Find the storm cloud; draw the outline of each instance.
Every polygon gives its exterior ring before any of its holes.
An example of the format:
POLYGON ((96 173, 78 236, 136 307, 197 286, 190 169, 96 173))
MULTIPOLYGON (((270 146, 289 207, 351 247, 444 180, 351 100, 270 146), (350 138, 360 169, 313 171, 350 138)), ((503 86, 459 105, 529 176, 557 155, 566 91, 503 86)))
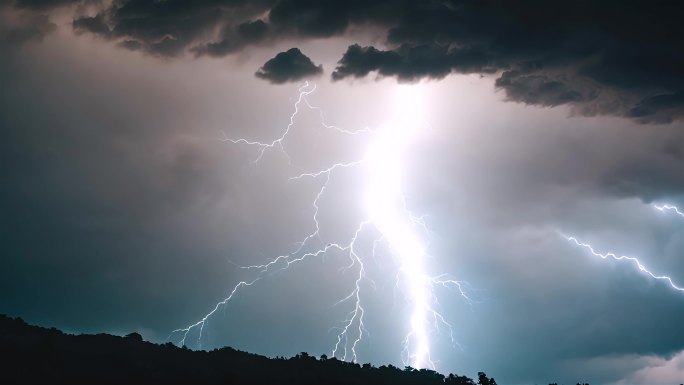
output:
POLYGON ((305 55, 297 48, 292 48, 284 52, 279 53, 273 58, 267 61, 255 74, 258 78, 263 79, 275 84, 281 84, 287 82, 297 81, 309 77, 319 76, 323 71, 322 65, 317 66, 305 55))
MULTIPOLYGON (((189 51, 197 56, 220 57, 241 52, 255 46, 262 47, 293 39, 321 39, 344 36, 350 30, 384 31, 385 37, 382 47, 350 45, 332 74, 334 80, 376 74, 381 77, 394 77, 409 83, 424 78, 441 79, 453 73, 496 75, 496 87, 504 91, 509 101, 547 107, 570 105, 573 114, 588 116, 609 115, 633 119, 640 123, 669 123, 684 116, 684 52, 678 47, 684 36, 682 7, 671 1, 637 2, 606 1, 597 3, 586 1, 558 3, 539 1, 524 2, 420 1, 377 1, 243 0, 162 1, 130 0, 113 2, 88 15, 74 13, 73 29, 116 41, 120 47, 163 57, 177 57, 189 51)), ((15 1, 15 8, 44 10, 68 7, 76 9, 80 1, 15 1)))

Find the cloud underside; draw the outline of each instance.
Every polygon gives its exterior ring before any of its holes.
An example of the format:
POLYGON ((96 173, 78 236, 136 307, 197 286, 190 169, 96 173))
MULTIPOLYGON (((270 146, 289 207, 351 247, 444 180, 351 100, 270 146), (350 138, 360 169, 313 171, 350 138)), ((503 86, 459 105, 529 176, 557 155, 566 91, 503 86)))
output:
POLYGON ((275 84, 280 84, 303 79, 307 77, 317 76, 323 73, 322 65, 317 66, 305 55, 297 48, 292 48, 287 51, 279 53, 273 58, 267 61, 255 74, 259 78, 263 79, 275 84))
MULTIPOLYGON (((386 31, 383 47, 352 45, 343 54, 332 74, 334 80, 369 76, 392 77, 408 82, 426 78, 441 79, 453 73, 496 75, 496 88, 503 90, 509 101, 547 107, 569 105, 575 114, 588 116, 607 115, 625 117, 641 123, 668 123, 684 117, 684 50, 679 49, 684 36, 681 7, 675 2, 660 1, 623 3, 618 1, 553 3, 538 1, 521 3, 504 1, 499 2, 379 0, 375 1, 248 0, 155 1, 129 0, 113 2, 88 16, 75 16, 72 26, 76 32, 93 34, 114 42, 120 47, 162 57, 176 57, 188 52, 197 56, 221 57, 239 52, 253 46, 266 46, 281 41, 329 38, 344 35, 351 26, 386 31)), ((302 67, 293 64, 290 73, 284 65, 286 56, 275 56, 256 75, 276 83, 299 80, 302 67)), ((45 13, 51 9, 49 2, 21 0, 14 3, 15 8, 45 13)), ((53 2, 76 10, 86 0, 53 2)), ((312 62, 308 70, 311 75, 316 67, 312 62)), ((32 35, 28 27, 23 36, 32 35)))

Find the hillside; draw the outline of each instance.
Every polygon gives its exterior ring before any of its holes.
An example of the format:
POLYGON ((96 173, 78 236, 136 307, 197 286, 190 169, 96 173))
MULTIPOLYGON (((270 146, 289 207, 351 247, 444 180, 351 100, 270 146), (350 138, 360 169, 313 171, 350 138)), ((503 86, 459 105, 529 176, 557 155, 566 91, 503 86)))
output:
POLYGON ((106 334, 88 335, 70 335, 53 328, 49 329, 28 325, 22 320, 0 315, 0 346, 3 359, 2 383, 87 384, 129 384, 133 383, 156 384, 309 384, 354 385, 377 384, 405 384, 496 385, 495 381, 481 372, 477 382, 465 376, 445 376, 430 370, 401 369, 391 366, 374 367, 368 364, 360 365, 324 357, 318 358, 302 353, 289 359, 279 358, 274 359, 233 349, 228 347, 211 351, 195 351, 175 346, 169 343, 161 345, 145 342, 136 332, 123 338, 106 334))

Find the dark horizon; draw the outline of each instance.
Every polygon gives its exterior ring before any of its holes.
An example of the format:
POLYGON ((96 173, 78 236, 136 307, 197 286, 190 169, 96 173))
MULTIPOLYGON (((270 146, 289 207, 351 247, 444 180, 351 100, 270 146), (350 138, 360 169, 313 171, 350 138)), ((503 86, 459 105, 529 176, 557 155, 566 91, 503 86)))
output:
MULTIPOLYGON (((0 339, 5 353, 9 353, 5 378, 23 379, 24 383, 36 383, 40 380, 55 383, 143 383, 222 383, 259 384, 275 382, 282 384, 396 384, 497 385, 496 379, 480 371, 475 379, 452 373, 442 375, 430 369, 416 369, 409 366, 401 368, 390 365, 373 366, 369 363, 351 363, 322 355, 318 358, 303 351, 292 357, 267 357, 226 347, 205 352, 191 350, 184 346, 178 347, 172 343, 156 344, 144 341, 142 336, 135 332, 118 337, 107 334, 82 335, 68 335, 54 328, 42 328, 29 325, 19 318, 13 319, 0 314, 0 339)), ((576 385, 590 385, 579 381, 576 385)))

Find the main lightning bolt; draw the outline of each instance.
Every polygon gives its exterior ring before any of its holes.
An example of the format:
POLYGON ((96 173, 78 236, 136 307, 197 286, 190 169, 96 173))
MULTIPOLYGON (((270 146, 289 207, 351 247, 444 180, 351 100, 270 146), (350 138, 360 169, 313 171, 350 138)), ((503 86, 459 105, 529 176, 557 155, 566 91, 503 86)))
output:
POLYGON ((332 250, 344 253, 350 262, 343 269, 355 269, 353 289, 336 304, 351 303, 348 317, 340 323, 331 356, 354 362, 358 360, 357 348, 367 331, 364 322, 363 280, 373 283, 366 275, 365 261, 368 256, 374 258, 380 244, 384 242, 392 252, 399 267, 396 273, 396 288, 403 293, 410 311, 407 333, 403 340, 402 361, 416 368, 435 367, 430 351, 430 336, 444 327, 448 329, 452 343, 456 345, 452 326, 439 311, 439 303, 433 289, 437 287, 455 288, 467 303, 472 302, 467 293, 469 287, 466 282, 455 280, 444 274, 435 276, 428 274, 424 263, 427 256, 427 246, 418 234, 418 230, 426 230, 425 222, 408 211, 401 189, 404 152, 413 139, 425 125, 419 112, 419 101, 415 97, 414 89, 402 86, 395 92, 398 103, 393 121, 376 129, 346 130, 326 123, 321 109, 311 104, 307 98, 317 87, 306 82, 301 88, 288 124, 279 137, 269 141, 224 138, 227 142, 257 147, 256 164, 262 159, 266 151, 277 148, 292 163, 283 143, 294 127, 297 114, 303 106, 319 113, 321 126, 344 135, 368 135, 371 140, 365 156, 361 159, 333 164, 327 168, 312 172, 304 172, 288 178, 293 181, 308 178, 322 181, 313 201, 313 230, 302 239, 291 252, 276 257, 265 263, 242 267, 247 270, 256 272, 256 276, 235 285, 229 295, 197 322, 172 332, 171 336, 180 334, 179 344, 184 345, 191 331, 198 329, 197 341, 201 349, 204 326, 219 309, 225 308, 239 290, 256 283, 274 272, 284 270, 309 258, 321 256, 332 250), (365 166, 367 181, 365 192, 365 205, 369 215, 358 224, 350 240, 344 243, 325 243, 320 236, 319 203, 328 188, 330 181, 339 170, 365 166), (372 250, 361 250, 358 240, 363 232, 380 235, 374 236, 372 250))

